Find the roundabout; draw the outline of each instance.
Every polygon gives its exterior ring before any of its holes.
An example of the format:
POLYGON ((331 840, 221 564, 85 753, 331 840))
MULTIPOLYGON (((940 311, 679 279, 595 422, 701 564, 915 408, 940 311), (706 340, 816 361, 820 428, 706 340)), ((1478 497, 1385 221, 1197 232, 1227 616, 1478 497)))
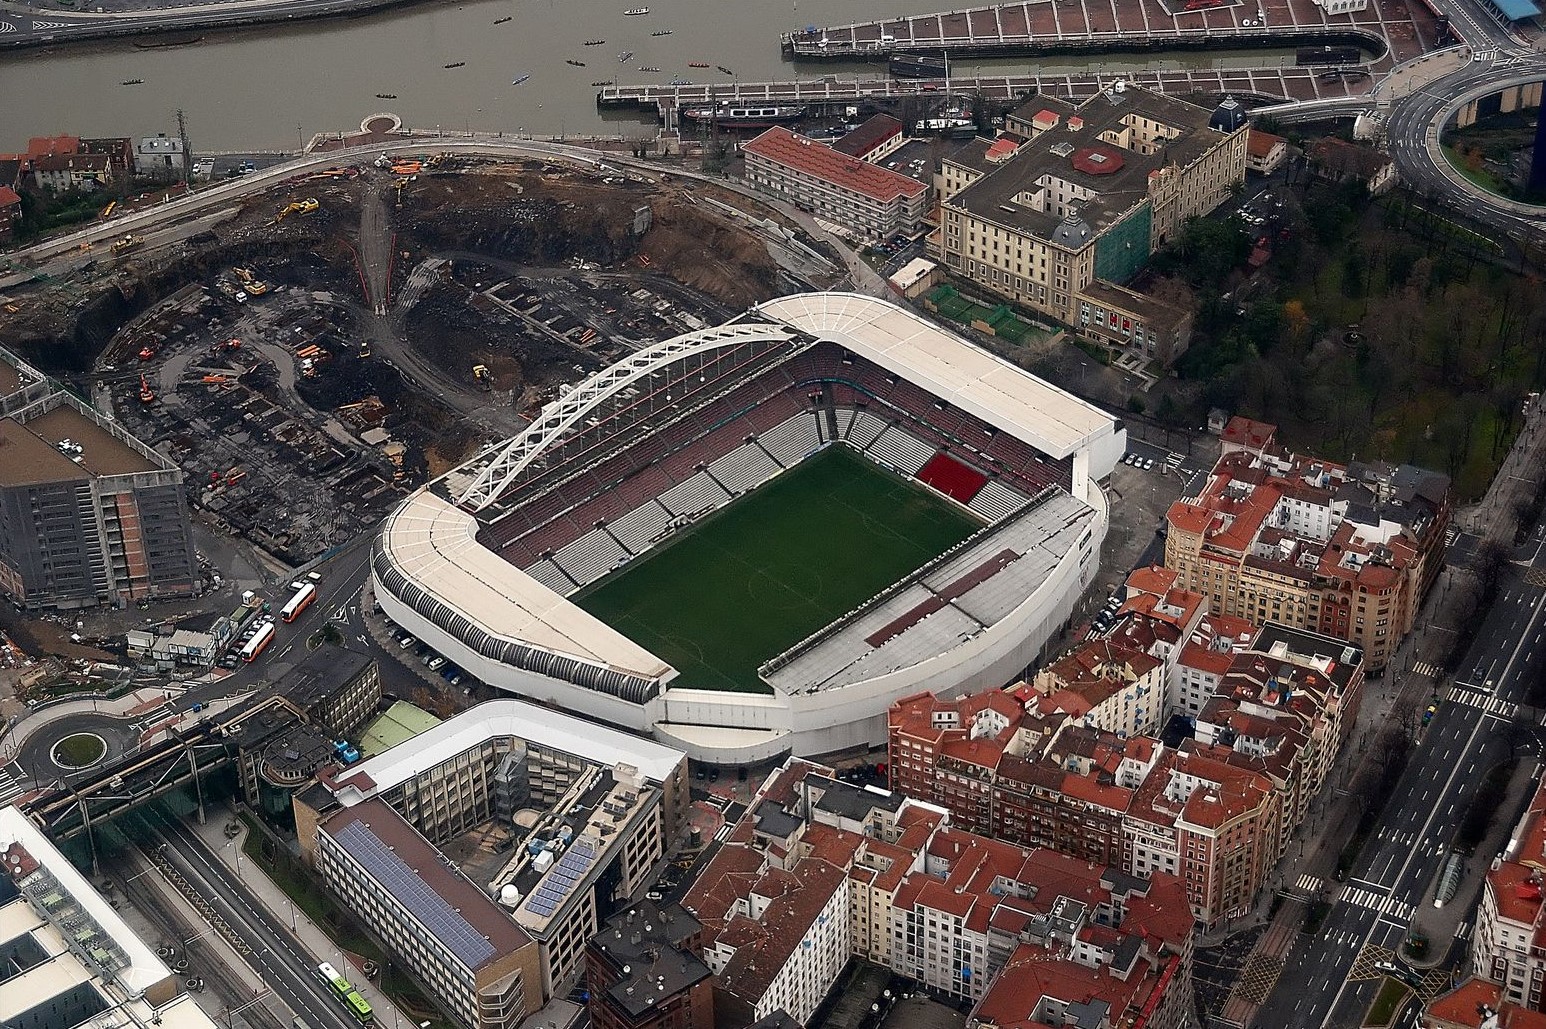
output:
POLYGON ((95 732, 83 731, 73 733, 57 740, 50 752, 50 757, 55 765, 68 771, 80 771, 91 767, 101 762, 108 752, 107 741, 95 732))

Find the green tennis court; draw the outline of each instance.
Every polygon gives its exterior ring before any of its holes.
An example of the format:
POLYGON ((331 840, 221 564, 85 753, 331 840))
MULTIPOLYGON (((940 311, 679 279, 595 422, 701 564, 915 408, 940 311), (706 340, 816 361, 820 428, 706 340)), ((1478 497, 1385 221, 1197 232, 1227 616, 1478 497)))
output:
POLYGON ((765 690, 755 672, 763 662, 826 625, 971 534, 981 523, 939 496, 882 469, 843 446, 833 446, 727 507, 678 539, 574 598, 580 606, 669 662, 682 673, 675 686, 748 691, 765 690))

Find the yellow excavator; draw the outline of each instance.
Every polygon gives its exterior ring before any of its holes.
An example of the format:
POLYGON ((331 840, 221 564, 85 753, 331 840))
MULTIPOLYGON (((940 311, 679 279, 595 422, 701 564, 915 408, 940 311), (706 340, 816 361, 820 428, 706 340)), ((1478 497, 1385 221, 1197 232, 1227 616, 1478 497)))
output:
POLYGON ((319 201, 314 198, 308 198, 300 201, 291 202, 279 211, 275 219, 276 224, 280 222, 288 215, 293 213, 308 214, 316 211, 319 207, 319 201))
POLYGON ((233 274, 241 281, 243 290, 250 295, 264 295, 268 290, 268 286, 261 279, 257 278, 251 270, 241 267, 232 267, 233 274))
POLYGON ((472 372, 475 383, 484 391, 492 391, 492 374, 486 365, 481 364, 473 365, 472 372))

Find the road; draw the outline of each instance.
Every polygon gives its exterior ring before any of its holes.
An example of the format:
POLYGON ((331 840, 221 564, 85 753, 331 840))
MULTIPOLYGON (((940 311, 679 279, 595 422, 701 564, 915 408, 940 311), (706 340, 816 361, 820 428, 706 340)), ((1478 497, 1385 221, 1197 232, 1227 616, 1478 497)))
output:
POLYGON ((274 992, 313 1029, 359 1029, 314 975, 315 964, 295 939, 186 825, 153 806, 143 809, 142 822, 150 832, 151 846, 160 846, 176 868, 251 948, 246 960, 274 992))
MULTIPOLYGON (((375 650, 358 617, 358 596, 369 570, 370 545, 374 538, 373 530, 346 545, 316 568, 322 577, 317 583, 317 599, 292 623, 276 622, 276 639, 254 663, 238 665, 237 669, 218 681, 192 684, 172 702, 178 711, 223 697, 242 694, 278 680, 306 656, 306 640, 341 611, 345 617, 338 621, 347 645, 354 650, 375 650)), ((91 710, 56 716, 45 708, 29 715, 28 719, 44 719, 42 726, 28 726, 16 752, 17 781, 44 786, 95 776, 95 767, 70 775, 55 764, 50 753, 59 739, 78 731, 96 732, 108 742, 110 758, 120 755, 136 744, 143 715, 125 718, 91 710)))
MULTIPOLYGON (((1546 524, 1538 524, 1520 562, 1509 566, 1499 593, 1461 667, 1467 671, 1461 680, 1436 686, 1443 698, 1429 727, 1423 729, 1404 774, 1346 883, 1322 887, 1338 898, 1316 937, 1302 937, 1256 1020, 1256 1026, 1358 1027, 1383 979, 1371 971, 1373 961, 1390 959, 1405 937, 1412 913, 1427 900, 1444 858, 1443 848, 1458 828, 1477 789, 1490 769, 1526 748, 1515 745, 1517 714, 1538 751, 1539 711, 1518 708, 1530 684, 1546 670, 1546 590, 1527 581, 1546 569, 1546 524)), ((1434 940, 1431 944, 1442 952, 1453 940, 1434 940)), ((1456 897, 1453 904, 1466 905, 1471 897, 1456 897)))
POLYGON ((403 0, 230 0, 224 3, 195 4, 145 11, 113 13, 74 12, 53 10, 36 11, 19 3, 0 3, 0 48, 33 47, 121 35, 203 30, 216 27, 308 18, 340 16, 392 5, 403 0))

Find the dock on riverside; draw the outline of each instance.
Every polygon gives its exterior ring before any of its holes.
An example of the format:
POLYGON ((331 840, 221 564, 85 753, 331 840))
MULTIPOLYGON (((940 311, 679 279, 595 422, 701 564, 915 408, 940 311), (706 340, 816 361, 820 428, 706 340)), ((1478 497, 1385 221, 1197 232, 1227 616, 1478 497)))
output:
POLYGON ((1372 0, 1364 11, 1330 17, 1314 0, 1037 0, 825 27, 813 27, 781 37, 785 52, 802 61, 874 59, 894 54, 947 54, 956 59, 1112 50, 1287 47, 1311 44, 1354 44, 1368 51, 1372 60, 1407 60, 1439 45, 1439 31, 1432 9, 1420 0, 1372 0))
MULTIPOLYGON (((980 94, 993 100, 1015 100, 1042 93, 1073 99, 1087 98, 1119 79, 1170 94, 1225 94, 1268 102, 1333 98, 1364 93, 1371 81, 1366 77, 1329 76, 1325 68, 1280 66, 1260 69, 1207 69, 1148 72, 1135 74, 1019 75, 952 77, 948 85, 950 95, 980 94)), ((885 103, 911 97, 944 97, 947 84, 942 80, 873 78, 854 79, 831 76, 790 81, 688 84, 684 85, 620 85, 603 87, 597 94, 597 107, 603 109, 653 109, 667 129, 675 127, 679 106, 714 102, 804 104, 817 108, 836 108, 862 101, 885 103)))

